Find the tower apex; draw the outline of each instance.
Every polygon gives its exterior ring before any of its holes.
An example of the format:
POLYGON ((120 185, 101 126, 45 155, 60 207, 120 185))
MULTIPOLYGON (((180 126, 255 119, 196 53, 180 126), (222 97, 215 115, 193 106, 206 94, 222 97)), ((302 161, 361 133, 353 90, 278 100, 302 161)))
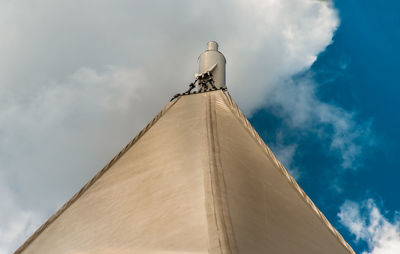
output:
POLYGON ((199 67, 199 75, 203 74, 207 72, 211 72, 214 82, 216 88, 226 88, 225 79, 225 75, 226 77, 225 71, 226 59, 222 53, 218 51, 218 43, 214 41, 209 41, 207 44, 207 49, 200 55, 198 59, 199 67))
POLYGON ((207 50, 213 50, 218 51, 218 43, 215 41, 209 41, 207 44, 207 50))

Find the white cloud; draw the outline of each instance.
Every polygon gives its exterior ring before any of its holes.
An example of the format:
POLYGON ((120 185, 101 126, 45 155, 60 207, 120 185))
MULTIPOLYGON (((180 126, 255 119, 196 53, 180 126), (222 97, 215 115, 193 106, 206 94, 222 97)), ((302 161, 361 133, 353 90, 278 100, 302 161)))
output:
POLYGON ((2 199, 0 203, 0 254, 6 254, 10 253, 14 250, 13 247, 15 246, 26 238, 40 225, 40 221, 43 219, 39 213, 31 209, 27 210, 20 207, 18 205, 15 201, 15 193, 10 190, 0 178, 0 191, 2 199))
POLYGON ((400 253, 400 221, 399 217, 396 217, 391 221, 385 217, 372 199, 368 199, 360 204, 350 201, 346 201, 341 207, 338 215, 341 223, 348 228, 349 231, 355 236, 357 241, 366 241, 370 249, 369 251, 363 252, 363 254, 395 254, 400 253))
POLYGON ((305 77, 285 80, 271 90, 268 97, 267 105, 274 106, 277 112, 288 124, 292 128, 314 133, 314 135, 330 140, 329 149, 340 157, 342 169, 357 169, 359 166, 359 158, 368 147, 374 144, 374 138, 371 132, 370 126, 371 122, 356 122, 355 117, 356 113, 347 111, 338 106, 320 101, 316 94, 317 90, 317 85, 309 75, 305 77))
MULTIPOLYGON (((9 221, 8 225, 0 223, 0 231, 17 239, 25 238, 27 232, 32 233, 32 225, 41 221, 71 196, 150 120, 168 101, 174 94, 185 90, 197 69, 196 62, 198 55, 203 51, 208 40, 217 40, 227 58, 227 84, 232 95, 244 111, 249 114, 258 108, 267 104, 266 98, 271 99, 282 82, 295 73, 307 69, 330 42, 339 22, 334 8, 327 2, 308 0, 284 0, 188 1, 184 0, 168 1, 144 1, 106 0, 66 1, 57 0, 19 1, 0 0, 0 99, 0 169, 4 192, 0 192, 0 199, 10 201, 10 207, 2 207, 0 221, 9 221)), ((334 126, 340 126, 340 119, 328 114, 317 113, 320 121, 339 122, 334 126)), ((333 142, 332 146, 352 150, 350 142, 333 142)), ((15 248, 22 240, 11 242, 8 247, 2 242, 1 248, 15 248)), ((300 115, 292 121, 305 122, 309 116, 300 115)), ((304 114, 316 115, 306 106, 304 114)), ((290 151, 283 153, 289 158, 295 151, 290 151)), ((303 95, 316 99, 307 93, 312 91, 304 91, 303 95)))

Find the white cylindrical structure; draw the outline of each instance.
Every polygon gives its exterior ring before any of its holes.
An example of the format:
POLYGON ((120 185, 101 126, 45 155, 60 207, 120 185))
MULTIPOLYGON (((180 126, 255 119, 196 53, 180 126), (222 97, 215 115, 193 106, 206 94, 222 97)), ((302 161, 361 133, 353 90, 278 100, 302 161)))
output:
POLYGON ((214 81, 214 85, 218 88, 226 88, 225 79, 225 70, 226 60, 223 54, 218 51, 218 43, 214 41, 207 42, 207 50, 202 53, 198 58, 199 70, 199 74, 202 74, 211 71, 214 81))

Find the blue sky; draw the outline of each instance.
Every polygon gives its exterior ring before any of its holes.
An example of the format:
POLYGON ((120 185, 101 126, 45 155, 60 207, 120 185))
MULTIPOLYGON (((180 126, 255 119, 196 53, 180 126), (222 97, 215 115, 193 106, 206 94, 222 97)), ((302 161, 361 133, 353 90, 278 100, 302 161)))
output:
MULTIPOLYGON (((316 95, 321 101, 336 105, 354 114, 354 120, 359 125, 370 124, 367 141, 363 138, 353 141, 364 147, 363 152, 356 157, 357 167, 349 170, 343 170, 340 158, 329 148, 330 136, 321 138, 317 133, 290 127, 282 118, 281 111, 270 107, 258 111, 250 120, 267 143, 298 144, 292 163, 305 176, 298 179, 300 184, 317 205, 350 243, 358 254, 372 248, 366 239, 356 240, 356 236, 340 223, 338 215, 341 206, 347 199, 360 203, 367 199, 374 199, 377 206, 393 224, 400 208, 399 185, 400 170, 400 118, 399 114, 400 104, 400 63, 400 1, 372 1, 336 0, 335 4, 340 18, 340 25, 333 38, 332 44, 327 47, 309 69, 298 75, 297 80, 304 76, 310 76, 317 84, 316 95), (331 183, 335 185, 340 184, 340 191, 330 188, 331 183), (284 132, 278 139, 276 132, 284 132)), ((327 128, 321 124, 320 129, 327 128)))
POLYGON ((117 153, 177 93, 186 90, 197 70, 197 58, 209 40, 216 40, 227 59, 227 85, 230 93, 262 137, 311 198, 358 253, 379 254, 400 253, 400 205, 398 192, 400 138, 399 129, 399 83, 400 5, 397 1, 345 0, 336 1, 314 0, 223 0, 186 1, 94 0, 76 1, 52 0, 20 1, 0 0, 0 200, 0 254, 12 252, 117 153))

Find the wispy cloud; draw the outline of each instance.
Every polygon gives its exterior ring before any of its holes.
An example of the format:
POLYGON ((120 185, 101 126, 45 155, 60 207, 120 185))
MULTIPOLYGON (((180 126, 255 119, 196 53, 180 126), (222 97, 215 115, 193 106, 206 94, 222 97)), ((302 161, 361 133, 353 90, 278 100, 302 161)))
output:
POLYGON ((341 168, 346 169, 357 169, 362 163, 364 151, 375 144, 375 139, 371 129, 371 121, 366 121, 362 122, 356 120, 356 112, 347 111, 339 106, 321 101, 317 95, 318 86, 313 80, 312 75, 306 75, 302 77, 288 79, 283 81, 270 92, 266 100, 266 106, 273 107, 276 115, 285 120, 287 125, 293 132, 298 131, 305 133, 312 133, 316 138, 329 143, 328 152, 333 154, 339 159, 341 168))
POLYGON ((277 157, 281 161, 284 166, 295 179, 298 180, 301 178, 301 173, 298 167, 296 167, 295 162, 295 154, 298 147, 298 145, 296 144, 286 144, 284 140, 284 136, 286 136, 280 131, 279 131, 275 138, 275 142, 270 144, 269 145, 272 150, 277 157))
POLYGON ((10 190, 4 182, 2 182, 2 178, 0 178, 0 191, 2 199, 1 198, 0 207, 0 254, 8 254, 15 250, 12 248, 17 244, 22 241, 38 227, 42 219, 40 213, 31 209, 25 209, 19 206, 16 201, 15 193, 10 190))
POLYGON ((341 207, 338 216, 340 221, 355 237, 357 241, 363 241, 367 242, 370 250, 362 253, 365 254, 395 254, 400 253, 400 218, 396 215, 391 221, 384 215, 376 204, 374 200, 368 198, 368 200, 358 203, 351 201, 346 201, 341 207))

